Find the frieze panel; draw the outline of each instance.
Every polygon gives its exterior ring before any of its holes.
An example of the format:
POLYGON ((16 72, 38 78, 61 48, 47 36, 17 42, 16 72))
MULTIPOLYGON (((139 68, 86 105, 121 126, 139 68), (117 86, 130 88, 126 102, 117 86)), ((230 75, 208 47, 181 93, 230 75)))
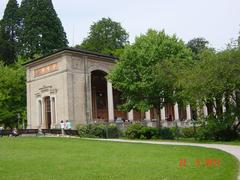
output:
POLYGON ((56 63, 55 63, 41 67, 37 69, 34 69, 34 77, 42 76, 43 75, 56 71, 58 71, 59 67, 58 69, 58 64, 56 63))

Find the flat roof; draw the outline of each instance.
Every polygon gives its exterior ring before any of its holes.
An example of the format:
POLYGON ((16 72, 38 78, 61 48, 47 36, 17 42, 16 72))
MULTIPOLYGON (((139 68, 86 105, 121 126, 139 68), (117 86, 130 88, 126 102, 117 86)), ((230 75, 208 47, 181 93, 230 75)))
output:
POLYGON ((43 59, 44 58, 46 58, 55 54, 60 53, 65 51, 70 52, 75 52, 83 54, 90 55, 97 57, 110 59, 117 62, 118 58, 111 55, 108 55, 95 52, 81 49, 75 48, 70 48, 68 47, 66 48, 56 50, 53 52, 43 56, 35 59, 33 60, 31 60, 23 64, 24 66, 29 64, 37 62, 43 59))

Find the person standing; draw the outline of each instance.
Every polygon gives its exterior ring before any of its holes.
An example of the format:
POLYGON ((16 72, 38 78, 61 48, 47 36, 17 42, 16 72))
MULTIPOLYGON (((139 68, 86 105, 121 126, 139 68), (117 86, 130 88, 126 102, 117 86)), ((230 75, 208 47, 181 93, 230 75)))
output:
POLYGON ((60 126, 62 135, 63 137, 64 133, 65 124, 63 120, 60 122, 60 126))
POLYGON ((3 131, 4 129, 2 125, 0 127, 0 136, 3 137, 3 131))
POLYGON ((71 130, 71 123, 68 119, 66 122, 66 128, 67 130, 71 130))

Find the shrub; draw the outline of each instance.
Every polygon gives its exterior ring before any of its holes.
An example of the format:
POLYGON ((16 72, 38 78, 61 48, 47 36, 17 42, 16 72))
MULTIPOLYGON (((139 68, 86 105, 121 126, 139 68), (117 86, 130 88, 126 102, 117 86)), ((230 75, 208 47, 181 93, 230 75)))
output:
POLYGON ((141 131, 142 135, 146 138, 144 139, 152 139, 152 137, 157 137, 158 136, 158 132, 157 128, 149 127, 146 126, 142 128, 142 133, 141 131))
POLYGON ((157 128, 150 127, 144 126, 140 124, 136 123, 138 124, 134 124, 129 126, 128 127, 125 133, 127 138, 134 139, 151 139, 153 136, 156 137, 158 136, 158 133, 157 128))
POLYGON ((80 137, 87 137, 87 136, 89 133, 89 127, 86 125, 78 125, 77 128, 78 132, 80 137))
POLYGON ((127 130, 125 132, 126 137, 130 139, 140 139, 140 138, 142 134, 142 130, 144 126, 138 123, 134 124, 133 124, 129 126, 128 126, 127 130))
POLYGON ((185 138, 191 138, 195 136, 194 128, 192 127, 189 127, 185 128, 181 128, 181 136, 185 138))
POLYGON ((177 123, 175 126, 171 128, 171 130, 173 134, 174 138, 179 139, 180 136, 181 138, 181 131, 179 127, 178 128, 177 123))
POLYGON ((118 137, 122 136, 122 131, 118 129, 116 125, 114 124, 110 124, 106 129, 108 134, 108 138, 120 138, 118 137))
POLYGON ((102 124, 91 124, 87 125, 78 125, 78 130, 80 137, 88 137, 103 138, 107 138, 108 135, 108 138, 118 138, 121 134, 120 130, 115 126, 117 125, 112 124, 108 125, 102 124))
POLYGON ((200 140, 206 140, 225 141, 230 141, 238 138, 238 134, 236 130, 232 127, 234 120, 235 122, 235 117, 232 117, 226 114, 221 117, 219 117, 217 118, 212 116, 206 119, 204 119, 200 121, 200 126, 197 131, 196 137, 200 140))
POLYGON ((174 134, 172 130, 172 129, 164 127, 165 128, 160 129, 159 135, 161 139, 174 139, 174 134))

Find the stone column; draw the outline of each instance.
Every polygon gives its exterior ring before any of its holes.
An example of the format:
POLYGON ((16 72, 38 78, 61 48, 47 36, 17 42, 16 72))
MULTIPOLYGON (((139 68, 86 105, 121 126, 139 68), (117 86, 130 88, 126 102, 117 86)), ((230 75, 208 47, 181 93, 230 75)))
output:
POLYGON ((45 122, 45 102, 43 98, 42 97, 41 103, 42 101, 41 105, 42 105, 41 111, 42 109, 42 114, 41 121, 42 119, 40 126, 42 129, 45 128, 46 123, 45 122))
POLYGON ((201 110, 199 106, 197 106, 197 119, 201 117, 199 116, 203 115, 201 114, 201 110))
POLYGON ((146 119, 145 117, 146 120, 151 120, 151 116, 150 111, 149 109, 146 113, 145 111, 145 115, 146 119))
POLYGON ((87 124, 90 123, 91 119, 92 121, 92 102, 91 95, 92 97, 91 88, 91 73, 88 74, 87 72, 85 75, 85 87, 86 85, 85 89, 86 93, 85 91, 85 102, 86 116, 86 120, 87 124))
POLYGON ((37 99, 37 115, 38 121, 36 125, 37 125, 37 128, 41 127, 42 123, 42 114, 43 116, 42 110, 43 106, 42 108, 42 103, 41 99, 37 99))
POLYGON ((164 121, 166 120, 165 107, 161 108, 161 120, 164 121))
POLYGON ((207 117, 208 116, 208 112, 206 104, 205 106, 204 104, 203 109, 204 117, 207 117))
POLYGON ((129 121, 133 121, 134 119, 133 115, 133 111, 132 109, 129 113, 128 111, 128 119, 129 121))
POLYGON ((175 120, 174 118, 175 122, 177 120, 179 120, 179 112, 178 103, 175 103, 174 108, 174 114, 175 120))
POLYGON ((225 99, 225 97, 223 97, 222 102, 222 109, 223 113, 226 112, 225 99))
POLYGON ((186 109, 187 120, 191 120, 191 109, 189 104, 188 106, 187 104, 186 109))
POLYGON ((90 112, 89 117, 91 122, 93 122, 93 116, 92 101, 92 90, 91 77, 91 73, 89 73, 88 85, 89 89, 89 97, 88 95, 89 99, 89 110, 90 112))
POLYGON ((213 112, 216 116, 216 107, 215 109, 216 105, 216 100, 214 98, 214 103, 213 112))
POLYGON ((114 111, 113 98, 113 94, 112 83, 108 81, 107 82, 107 91, 108 107, 108 114, 109 122, 113 122, 114 120, 114 111))
POLYGON ((55 128, 56 122, 56 116, 55 113, 56 115, 55 111, 56 113, 55 108, 55 97, 50 97, 51 112, 51 128, 55 128))

